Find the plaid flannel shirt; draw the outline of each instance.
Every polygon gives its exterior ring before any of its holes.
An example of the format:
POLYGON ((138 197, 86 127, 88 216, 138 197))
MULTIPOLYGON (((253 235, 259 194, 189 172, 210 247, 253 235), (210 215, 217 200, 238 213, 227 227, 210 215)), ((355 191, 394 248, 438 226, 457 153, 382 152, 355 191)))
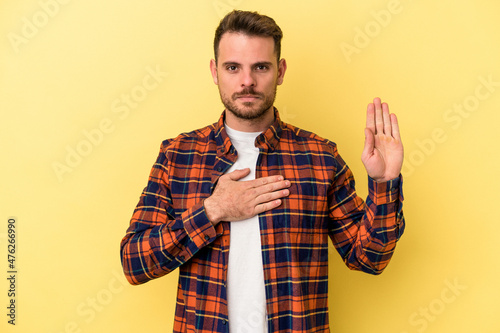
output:
MULTIPOLYGON (((401 177, 381 184, 369 179, 369 194, 365 203, 355 192, 353 175, 338 153, 335 144, 316 135, 280 121, 279 112, 275 109, 275 123, 255 140, 260 151, 256 171, 256 178, 280 174, 291 182, 290 193, 278 208, 259 215, 266 294, 269 332, 329 332, 328 303, 328 238, 332 239, 334 246, 349 268, 373 274, 380 274, 392 258, 396 243, 404 232, 404 219, 402 211, 402 182, 401 177)), ((137 285, 162 276, 180 268, 174 327, 174 332, 229 332, 226 280, 230 235, 230 222, 221 222, 214 227, 205 214, 203 200, 211 195, 219 177, 227 171, 237 158, 237 153, 224 130, 224 112, 217 123, 163 142, 156 162, 152 168, 147 185, 134 212, 127 232, 121 243, 121 256, 124 273, 131 284, 137 285)))

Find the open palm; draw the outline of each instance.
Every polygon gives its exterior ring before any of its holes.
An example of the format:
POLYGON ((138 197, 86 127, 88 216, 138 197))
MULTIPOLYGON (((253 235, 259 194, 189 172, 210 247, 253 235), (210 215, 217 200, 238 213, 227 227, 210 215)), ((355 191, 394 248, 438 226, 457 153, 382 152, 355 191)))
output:
POLYGON ((370 177, 378 182, 388 181, 399 176, 403 164, 404 152, 400 136, 397 118, 395 114, 390 114, 387 103, 381 103, 380 98, 375 98, 373 102, 368 105, 365 133, 365 144, 361 159, 370 177))

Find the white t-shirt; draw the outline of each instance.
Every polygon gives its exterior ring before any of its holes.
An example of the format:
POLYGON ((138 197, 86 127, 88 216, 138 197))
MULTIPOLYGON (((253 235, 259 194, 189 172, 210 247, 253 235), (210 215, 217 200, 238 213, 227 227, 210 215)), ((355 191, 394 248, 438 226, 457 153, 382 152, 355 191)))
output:
MULTIPOLYGON (((268 332, 267 325, 265 288, 260 233, 259 218, 256 216, 252 218, 240 221, 230 222, 230 238, 229 257, 227 277, 227 284, 229 327, 231 333, 253 333, 268 332)), ((227 172, 231 172, 239 169, 250 168, 250 174, 239 181, 255 180, 256 165, 259 154, 259 149, 255 147, 255 139, 260 133, 239 132, 226 126, 226 131, 238 153, 237 160, 227 172)))

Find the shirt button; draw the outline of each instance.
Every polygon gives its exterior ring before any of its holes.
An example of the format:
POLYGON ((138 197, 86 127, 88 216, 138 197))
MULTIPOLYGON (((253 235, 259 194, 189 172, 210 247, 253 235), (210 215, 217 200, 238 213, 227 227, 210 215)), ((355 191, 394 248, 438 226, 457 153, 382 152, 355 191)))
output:
POLYGON ((205 240, 207 240, 207 241, 211 238, 207 235, 204 236, 205 240))
POLYGON ((218 166, 217 171, 221 172, 223 170, 221 169, 223 168, 219 167, 218 166))
POLYGON ((222 320, 223 325, 226 325, 227 324, 227 320, 222 320))

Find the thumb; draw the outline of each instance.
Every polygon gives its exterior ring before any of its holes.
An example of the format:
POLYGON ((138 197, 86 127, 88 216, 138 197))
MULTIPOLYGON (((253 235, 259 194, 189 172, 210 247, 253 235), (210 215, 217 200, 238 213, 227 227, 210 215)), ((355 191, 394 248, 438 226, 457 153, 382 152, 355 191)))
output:
POLYGON ((365 135, 365 140, 364 149, 362 153, 363 156, 370 156, 372 153, 374 149, 374 135, 372 131, 370 129, 366 128, 365 129, 364 131, 365 135))
POLYGON ((243 178, 249 174, 250 172, 250 168, 247 168, 243 169, 239 169, 227 174, 227 175, 231 180, 236 181, 243 178))

